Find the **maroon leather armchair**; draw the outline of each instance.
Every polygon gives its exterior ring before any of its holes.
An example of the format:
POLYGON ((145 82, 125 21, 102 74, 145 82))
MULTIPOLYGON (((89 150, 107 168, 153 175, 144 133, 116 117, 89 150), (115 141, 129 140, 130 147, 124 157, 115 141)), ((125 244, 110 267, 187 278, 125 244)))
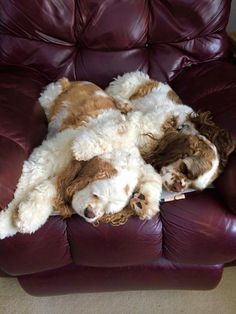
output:
MULTIPOLYGON (((227 38, 225 30, 230 10, 230 0, 203 1, 172 0, 77 0, 57 1, 53 0, 7 1, 0 0, 0 7, 0 174, 0 207, 4 208, 12 198, 23 164, 35 146, 39 145, 47 133, 47 124, 45 116, 37 101, 41 91, 46 84, 63 76, 73 80, 90 80, 104 87, 117 75, 138 69, 149 73, 154 79, 169 82, 186 104, 192 105, 194 109, 211 110, 216 122, 236 136, 236 67, 227 58, 227 38)), ((24 289, 32 295, 51 295, 84 291, 96 291, 154 289, 210 289, 215 287, 221 278, 224 265, 236 260, 236 155, 234 152, 224 173, 216 183, 216 189, 187 194, 186 199, 163 204, 159 215, 148 221, 142 221, 133 216, 124 226, 115 227, 104 223, 95 228, 76 215, 64 220, 58 216, 52 216, 42 228, 33 234, 18 234, 0 241, 0 275, 16 276, 24 289)))

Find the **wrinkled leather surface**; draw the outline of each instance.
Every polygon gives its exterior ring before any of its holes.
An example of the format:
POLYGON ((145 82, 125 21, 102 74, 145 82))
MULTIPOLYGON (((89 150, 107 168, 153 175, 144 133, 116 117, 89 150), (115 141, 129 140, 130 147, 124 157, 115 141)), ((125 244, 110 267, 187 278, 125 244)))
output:
POLYGON ((191 264, 209 264, 224 263, 227 261, 234 260, 236 255, 236 238, 235 234, 236 226, 236 217, 229 212, 222 201, 218 196, 217 191, 207 190, 203 192, 197 192, 187 195, 185 200, 180 200, 176 202, 172 202, 163 204, 161 214, 163 229, 163 255, 167 258, 173 261, 191 264))
POLYGON ((63 220, 58 217, 51 217, 45 225, 38 231, 31 235, 18 234, 12 238, 7 238, 0 241, 0 264, 3 271, 12 275, 21 275, 59 268, 72 262, 76 264, 97 267, 112 267, 136 265, 158 260, 162 256, 172 261, 188 264, 198 264, 209 265, 226 263, 236 259, 236 239, 235 235, 236 225, 236 218, 228 212, 223 204, 214 191, 206 191, 202 193, 195 193, 188 196, 186 200, 180 200, 176 202, 166 203, 161 206, 161 214, 148 221, 141 221, 136 218, 132 218, 124 226, 114 227, 106 224, 95 227, 84 222, 81 217, 74 215, 69 219, 63 220), (15 259, 17 255, 17 264, 15 259))
POLYGON ((29 155, 34 147, 40 144, 47 131, 47 124, 44 112, 37 102, 40 92, 47 81, 42 75, 32 70, 17 68, 1 67, 0 72, 0 145, 1 154, 0 155, 0 208, 4 208, 11 200, 19 177, 21 173, 23 162, 29 155))
POLYGON ((29 66, 42 71, 52 80, 56 79, 62 76, 67 76, 71 79, 82 79, 91 80, 103 86, 107 85, 113 76, 125 72, 138 69, 150 72, 152 77, 161 80, 169 80, 178 74, 182 69, 191 65, 216 59, 224 55, 226 48, 225 26, 227 22, 230 8, 230 1, 217 0, 213 1, 189 1, 133 0, 123 1, 109 0, 105 1, 99 0, 71 0, 58 2, 46 0, 38 1, 32 0, 30 6, 26 0, 19 1, 15 0, 0 3, 1 48, 0 59, 2 64, 11 64, 29 66))
POLYGON ((82 292, 114 291, 125 290, 138 290, 161 289, 184 289, 199 290, 212 289, 217 285, 221 278, 223 268, 222 265, 203 266, 199 265, 192 265, 173 263, 162 258, 160 261, 153 263, 128 267, 104 268, 70 265, 51 271, 39 273, 35 275, 27 275, 18 277, 20 284, 29 294, 37 296, 57 295, 82 292))
POLYGON ((171 82, 171 85, 179 95, 184 103, 188 104, 197 111, 199 110, 204 111, 210 110, 213 115, 214 120, 219 126, 228 130, 236 139, 236 126, 235 122, 236 118, 235 102, 236 84, 236 65, 229 63, 224 60, 219 60, 217 61, 209 62, 184 69, 178 77, 171 82))
POLYGON ((70 250, 70 246, 67 239, 67 228, 66 222, 59 217, 51 217, 43 227, 34 234, 19 234, 11 238, 7 238, 0 241, 0 263, 2 271, 12 275, 15 275, 39 272, 43 270, 58 268, 71 263, 72 261, 70 250))
MULTIPOLYGON (((236 135, 235 123, 236 75, 235 66, 220 58, 226 54, 225 26, 229 15, 230 1, 159 1, 131 0, 121 1, 109 0, 53 1, 47 0, 26 2, 13 0, 0 3, 0 150, 0 207, 5 207, 12 197, 23 163, 34 147, 42 141, 46 133, 46 121, 45 116, 37 101, 42 88, 50 81, 66 76, 72 79, 90 80, 104 87, 116 75, 138 69, 149 73, 153 78, 171 82, 172 86, 186 103, 197 109, 210 109, 213 113, 215 121, 236 135)), ((212 288, 220 278, 221 266, 211 266, 236 260, 236 217, 227 209, 236 210, 235 190, 236 158, 234 153, 226 170, 217 183, 217 190, 191 194, 184 200, 161 205, 161 213, 148 222, 132 217, 125 226, 115 227, 108 225, 93 226, 86 223, 76 215, 64 221, 59 217, 51 217, 43 227, 32 235, 17 234, 13 237, 0 241, 0 267, 2 271, 12 275, 24 275, 21 280, 22 285, 32 294, 63 293, 79 291, 104 290, 170 287, 181 288, 212 288), (167 259, 166 264, 159 260, 163 257, 167 259), (42 290, 37 283, 42 281, 42 290), (87 286, 91 280, 91 289, 87 286)))

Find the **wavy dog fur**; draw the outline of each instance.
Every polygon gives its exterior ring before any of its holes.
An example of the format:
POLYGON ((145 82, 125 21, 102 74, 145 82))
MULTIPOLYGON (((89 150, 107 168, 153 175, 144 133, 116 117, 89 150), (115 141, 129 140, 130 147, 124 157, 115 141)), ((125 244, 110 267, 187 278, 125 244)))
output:
POLYGON ((236 146, 236 142, 227 130, 223 129, 216 125, 213 121, 213 117, 210 111, 200 112, 196 115, 190 115, 189 120, 194 124, 196 129, 198 130, 200 134, 204 136, 211 142, 216 146, 218 154, 220 155, 220 172, 222 172, 226 165, 228 161, 229 155, 234 151, 236 146))

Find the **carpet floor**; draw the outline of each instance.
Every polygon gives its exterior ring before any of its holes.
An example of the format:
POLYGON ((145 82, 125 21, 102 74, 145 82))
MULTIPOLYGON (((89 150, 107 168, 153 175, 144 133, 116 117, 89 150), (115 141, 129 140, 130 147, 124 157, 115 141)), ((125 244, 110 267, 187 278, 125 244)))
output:
POLYGON ((50 297, 33 297, 25 293, 21 288, 16 279, 8 278, 0 278, 0 314, 96 314, 190 314, 232 314, 236 313, 236 267, 230 267, 225 269, 222 280, 216 289, 209 291, 191 291, 169 290, 146 291, 124 292, 78 294, 50 297))

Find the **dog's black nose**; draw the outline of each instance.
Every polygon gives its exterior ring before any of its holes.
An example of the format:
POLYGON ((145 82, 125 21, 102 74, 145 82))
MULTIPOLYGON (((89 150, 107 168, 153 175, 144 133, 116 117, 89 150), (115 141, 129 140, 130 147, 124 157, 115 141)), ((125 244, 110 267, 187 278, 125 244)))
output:
POLYGON ((88 208, 85 208, 84 212, 84 216, 87 218, 94 218, 95 216, 95 214, 92 210, 87 207, 88 208))

